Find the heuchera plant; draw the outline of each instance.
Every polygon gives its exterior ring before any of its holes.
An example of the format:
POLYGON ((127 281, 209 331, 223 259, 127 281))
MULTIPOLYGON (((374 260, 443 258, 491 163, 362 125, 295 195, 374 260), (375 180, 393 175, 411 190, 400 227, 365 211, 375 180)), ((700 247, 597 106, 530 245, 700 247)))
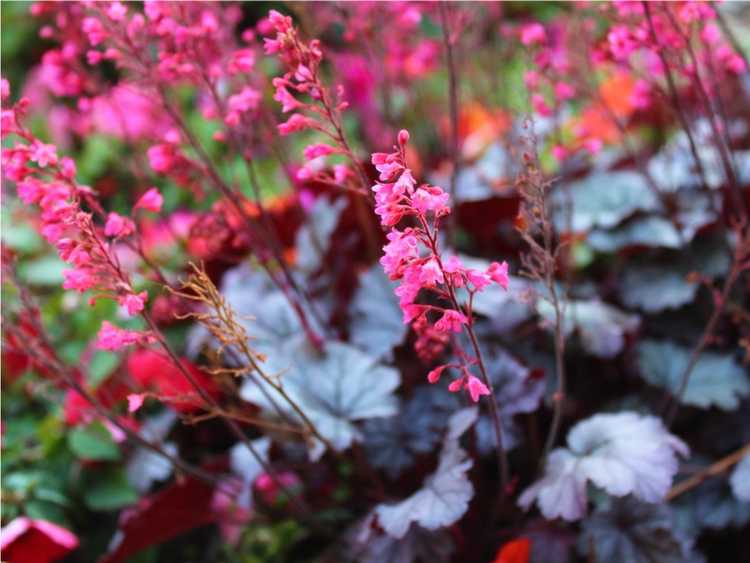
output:
POLYGON ((746 18, 732 3, 615 1, 603 3, 306 2, 261 4, 145 1, 11 3, 3 6, 2 151, 2 561, 260 561, 413 562, 744 561, 750 502, 750 126, 746 18))

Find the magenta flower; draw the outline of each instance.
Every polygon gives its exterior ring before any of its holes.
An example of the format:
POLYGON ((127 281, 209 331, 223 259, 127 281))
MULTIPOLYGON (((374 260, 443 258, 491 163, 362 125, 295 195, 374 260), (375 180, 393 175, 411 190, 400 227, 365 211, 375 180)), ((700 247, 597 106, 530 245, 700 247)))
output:
POLYGON ((143 209, 156 213, 160 213, 163 203, 163 197, 156 187, 152 187, 142 195, 134 206, 134 210, 143 209))

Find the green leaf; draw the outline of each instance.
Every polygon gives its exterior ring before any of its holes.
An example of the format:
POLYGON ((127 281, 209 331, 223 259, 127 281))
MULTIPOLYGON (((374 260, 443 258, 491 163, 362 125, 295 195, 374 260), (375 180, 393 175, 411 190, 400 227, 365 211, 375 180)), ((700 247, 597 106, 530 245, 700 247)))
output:
POLYGON ((135 503, 138 499, 138 495, 134 489, 129 485, 124 471, 118 469, 99 474, 94 482, 87 485, 84 495, 84 501, 89 508, 99 511, 116 510, 128 505, 135 503))
POLYGON ((94 422, 91 425, 74 429, 68 436, 68 445, 77 457, 88 460, 118 460, 120 457, 120 451, 118 447, 114 442, 109 431, 100 422, 94 422))
POLYGON ((51 255, 41 257, 30 261, 21 263, 18 269, 19 278, 23 281, 29 284, 41 286, 57 286, 63 282, 63 276, 62 272, 68 267, 64 262, 57 257, 51 255))
POLYGON ((27 516, 33 519, 47 520, 67 527, 71 527, 65 516, 64 510, 59 506, 50 502, 42 500, 30 500, 24 504, 24 510, 27 516))
POLYGON ((105 351, 98 351, 93 354, 89 367, 88 374, 88 383, 95 388, 120 364, 120 356, 114 353, 105 351))
POLYGON ((4 211, 2 218, 5 227, 2 231, 2 241, 8 247, 16 251, 29 254, 37 251, 41 249, 43 245, 42 239, 33 227, 27 223, 22 223, 12 218, 11 214, 4 211))

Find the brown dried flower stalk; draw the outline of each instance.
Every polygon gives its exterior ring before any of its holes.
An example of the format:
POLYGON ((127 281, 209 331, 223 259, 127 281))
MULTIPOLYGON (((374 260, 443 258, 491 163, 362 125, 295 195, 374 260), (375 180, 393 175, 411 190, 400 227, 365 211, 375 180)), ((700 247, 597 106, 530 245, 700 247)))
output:
MULTIPOLYGON (((330 443, 317 429, 298 404, 288 395, 282 384, 280 374, 268 374, 262 366, 267 357, 251 348, 251 338, 238 320, 234 311, 206 273, 203 267, 191 263, 192 272, 188 279, 181 285, 181 291, 170 289, 174 294, 203 305, 202 311, 189 313, 183 317, 194 319, 207 329, 219 345, 215 352, 218 357, 224 356, 229 364, 238 367, 222 367, 214 368, 213 372, 217 374, 228 374, 234 377, 249 377, 258 385, 257 376, 274 389, 294 411, 304 424, 304 428, 298 430, 307 441, 313 436, 321 441, 331 451, 335 451, 330 443)), ((291 425, 296 422, 289 419, 285 412, 261 386, 262 390, 279 415, 291 425)))

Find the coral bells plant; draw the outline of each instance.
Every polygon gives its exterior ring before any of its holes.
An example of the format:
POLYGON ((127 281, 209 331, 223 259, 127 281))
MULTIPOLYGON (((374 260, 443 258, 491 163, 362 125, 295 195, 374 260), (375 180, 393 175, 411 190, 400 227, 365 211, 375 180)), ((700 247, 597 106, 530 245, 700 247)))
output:
POLYGON ((0 90, 2 149, 2 274, 0 548, 8 563, 179 561, 302 563, 532 563, 737 561, 747 563, 745 530, 750 522, 750 106, 745 15, 739 4, 702 1, 652 2, 220 2, 147 0, 3 3, 0 90))

